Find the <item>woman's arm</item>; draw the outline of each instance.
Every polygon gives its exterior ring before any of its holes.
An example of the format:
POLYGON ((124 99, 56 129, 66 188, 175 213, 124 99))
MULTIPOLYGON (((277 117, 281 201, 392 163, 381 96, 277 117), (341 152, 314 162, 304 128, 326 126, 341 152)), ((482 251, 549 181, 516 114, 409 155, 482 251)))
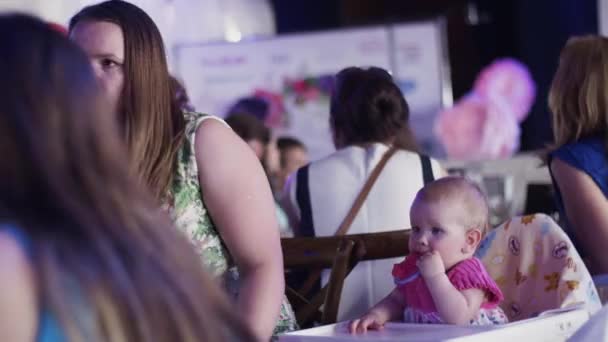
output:
POLYGON ((600 189, 589 175, 571 166, 558 158, 554 158, 550 166, 554 178, 560 191, 568 220, 585 253, 590 257, 591 262, 589 266, 591 273, 608 273, 608 259, 605 254, 606 246, 608 246, 608 201, 600 189))
POLYGON ((38 311, 36 302, 34 278, 31 268, 24 253, 20 248, 18 244, 10 235, 0 232, 0 341, 6 341, 27 342, 34 341, 37 333, 38 319, 38 311))
POLYGON ((276 324, 284 292, 284 282, 283 265, 278 226, 276 219, 274 203, 269 184, 259 161, 249 147, 225 125, 215 120, 205 120, 198 128, 196 136, 196 156, 201 188, 205 203, 218 230, 237 266, 241 277, 241 284, 238 302, 238 309, 250 327, 260 339, 268 340, 276 324))

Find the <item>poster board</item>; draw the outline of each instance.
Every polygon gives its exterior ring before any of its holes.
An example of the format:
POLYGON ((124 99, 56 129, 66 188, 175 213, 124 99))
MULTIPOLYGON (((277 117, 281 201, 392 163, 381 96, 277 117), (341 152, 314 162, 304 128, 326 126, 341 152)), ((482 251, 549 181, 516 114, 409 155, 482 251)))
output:
POLYGON ((282 106, 281 114, 270 123, 276 136, 290 135, 302 140, 307 147, 313 161, 334 151, 328 122, 329 104, 329 94, 324 85, 325 81, 342 68, 350 66, 378 66, 391 71, 402 89, 411 107, 412 126, 426 150, 432 153, 435 145, 429 135, 429 124, 437 110, 444 105, 445 84, 449 82, 449 72, 446 77, 441 21, 428 21, 396 25, 281 36, 270 39, 225 43, 179 45, 175 47, 175 70, 178 77, 183 81, 195 108, 199 111, 223 117, 231 105, 240 97, 252 96, 256 92, 282 106))

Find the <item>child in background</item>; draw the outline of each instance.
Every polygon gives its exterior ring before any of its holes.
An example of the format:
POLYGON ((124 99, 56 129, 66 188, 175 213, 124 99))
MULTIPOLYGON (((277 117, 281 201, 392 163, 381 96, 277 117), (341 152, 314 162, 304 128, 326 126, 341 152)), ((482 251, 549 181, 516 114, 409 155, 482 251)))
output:
POLYGON ((507 318, 498 305, 503 298, 502 292, 486 271, 481 261, 473 257, 475 251, 487 228, 488 208, 484 195, 478 187, 461 177, 445 177, 428 184, 418 192, 410 211, 412 229, 409 242, 409 254, 403 262, 395 265, 392 272, 396 287, 387 297, 377 304, 362 317, 351 322, 349 328, 352 333, 361 333, 371 329, 381 329, 387 321, 402 320, 407 323, 432 323, 485 325, 507 323, 507 318))
POLYGON ((277 175, 277 193, 281 192, 289 175, 295 172, 300 168, 309 163, 309 156, 305 145, 300 141, 292 137, 284 136, 277 139, 276 144, 279 154, 279 169, 277 175))

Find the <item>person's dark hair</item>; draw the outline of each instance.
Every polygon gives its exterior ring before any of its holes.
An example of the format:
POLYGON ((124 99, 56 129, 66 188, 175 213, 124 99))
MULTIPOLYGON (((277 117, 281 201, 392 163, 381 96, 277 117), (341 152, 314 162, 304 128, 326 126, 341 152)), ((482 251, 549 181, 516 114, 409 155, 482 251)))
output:
POLYGON ((238 100, 227 112, 226 117, 239 113, 247 113, 255 117, 262 122, 266 122, 265 121, 268 115, 269 108, 269 104, 264 100, 259 98, 253 97, 246 97, 238 100))
POLYGON ((195 110, 191 103, 190 104, 190 99, 188 94, 185 88, 181 82, 174 76, 170 76, 171 88, 174 95, 175 106, 181 110, 185 112, 194 112, 195 110))
POLYGON ((293 137, 287 136, 283 136, 278 138, 276 144, 277 144, 277 148, 281 151, 286 150, 292 148, 301 148, 305 150, 306 150, 306 146, 299 140, 293 137))
POLYGON ((296 148, 300 148, 306 151, 307 149, 305 145, 299 140, 293 137, 287 136, 281 136, 276 141, 276 145, 279 152, 279 161, 282 168, 287 164, 286 159, 286 152, 291 149, 296 148))
POLYGON ((231 310, 221 290, 204 270, 190 242, 171 225, 170 220, 158 207, 155 200, 130 173, 126 148, 100 90, 87 57, 76 45, 41 21, 25 15, 1 15, 0 21, 0 152, 3 162, 0 168, 0 222, 15 226, 27 236, 27 248, 35 278, 37 302, 55 318, 69 341, 219 341, 231 339, 250 341, 252 336, 231 310))
POLYGON ((270 130, 256 117, 248 113, 243 113, 235 112, 226 118, 226 122, 240 138, 246 141, 253 140, 257 140, 266 145, 270 142, 270 130))
POLYGON ((349 67, 338 72, 335 77, 335 86, 331 96, 330 111, 330 123, 335 147, 340 148, 355 144, 379 142, 392 143, 401 148, 412 150, 417 150, 409 125, 409 107, 401 91, 388 72, 381 68, 373 67, 366 69, 355 67, 349 67))
POLYGON ((157 199, 163 199, 168 193, 176 165, 176 155, 182 143, 185 123, 182 112, 176 105, 170 80, 162 37, 158 29, 150 17, 142 10, 136 6, 127 2, 118 0, 111 0, 84 8, 71 18, 69 25, 70 33, 79 23, 90 22, 108 22, 116 24, 121 28, 124 38, 125 57, 124 66, 124 80, 119 115, 129 150, 131 162, 143 181, 151 188, 157 199))

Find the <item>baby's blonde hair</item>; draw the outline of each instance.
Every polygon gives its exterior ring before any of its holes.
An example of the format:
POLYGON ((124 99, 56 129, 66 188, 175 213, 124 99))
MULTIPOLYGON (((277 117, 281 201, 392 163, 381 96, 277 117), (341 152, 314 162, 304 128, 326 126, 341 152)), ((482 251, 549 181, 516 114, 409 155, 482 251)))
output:
POLYGON ((484 237, 488 227, 488 220, 489 210, 486 198, 482 190, 474 183, 462 177, 450 176, 441 178, 427 184, 417 193, 414 204, 418 202, 433 203, 447 201, 453 205, 461 206, 463 211, 469 214, 464 224, 467 229, 479 229, 484 237))

